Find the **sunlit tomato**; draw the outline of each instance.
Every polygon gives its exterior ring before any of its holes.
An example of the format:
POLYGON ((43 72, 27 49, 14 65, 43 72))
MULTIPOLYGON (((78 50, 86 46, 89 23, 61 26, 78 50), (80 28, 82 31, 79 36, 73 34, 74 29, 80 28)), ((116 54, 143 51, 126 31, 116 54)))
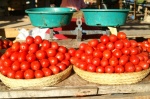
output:
POLYGON ((103 56, 102 52, 99 50, 97 49, 93 51, 93 57, 100 58, 104 57, 103 56))
POLYGON ((138 72, 143 70, 144 69, 140 66, 139 65, 135 65, 135 72, 138 72))
POLYGON ((93 47, 87 46, 86 47, 85 53, 88 55, 92 55, 94 50, 93 47))
POLYGON ((51 48, 56 50, 60 47, 59 46, 57 42, 51 42, 51 48))
POLYGON ((119 40, 120 39, 126 39, 126 34, 123 32, 118 32, 117 36, 119 40))
POLYGON ((50 44, 49 40, 43 40, 42 44, 41 42, 41 47, 45 50, 51 47, 51 42, 50 44))
POLYGON ((96 68, 96 72, 99 73, 104 73, 105 71, 104 67, 102 66, 97 66, 96 68))
POLYGON ((46 51, 48 57, 52 57, 56 55, 56 53, 57 53, 55 49, 50 48, 46 50, 46 51))
POLYGON ((15 41, 11 47, 12 51, 19 51, 20 49, 20 42, 17 41, 16 43, 15 41))
POLYGON ((20 50, 23 51, 28 51, 29 45, 27 43, 23 42, 20 44, 20 50))
POLYGON ((29 47, 29 53, 34 53, 39 49, 39 45, 38 44, 32 43, 29 47))
POLYGON ((130 49, 126 47, 125 46, 122 50, 121 48, 122 53, 125 55, 130 55, 130 49))
POLYGON ((115 47, 113 42, 109 42, 106 44, 106 48, 109 50, 113 50, 115 47))
POLYGON ((76 57, 71 57, 70 60, 71 63, 75 65, 76 61, 77 63, 78 58, 76 57))
POLYGON ((69 66, 70 65, 70 61, 68 60, 62 60, 61 63, 66 64, 64 65, 69 66))
POLYGON ((111 66, 117 66, 119 62, 118 63, 118 59, 115 57, 111 57, 109 60, 110 67, 111 66))
POLYGON ((117 36, 115 34, 111 34, 109 37, 110 42, 114 42, 118 40, 117 36))
POLYGON ((131 46, 132 47, 137 47, 138 44, 137 41, 133 40, 130 40, 131 46))
POLYGON ((127 48, 131 47, 131 42, 127 39, 124 39, 122 40, 125 48, 126 46, 127 48))
POLYGON ((34 38, 31 36, 27 36, 26 39, 26 43, 30 45, 30 44, 34 43, 34 38))
POLYGON ((49 67, 50 65, 50 63, 48 59, 42 59, 41 58, 40 63, 43 68, 49 67))
POLYGON ((28 62, 32 62, 36 60, 36 55, 32 53, 30 53, 26 55, 26 59, 28 62))
POLYGON ((3 65, 3 61, 1 59, 0 62, 0 73, 1 71, 4 67, 3 65))
POLYGON ((44 72, 41 70, 37 70, 34 72, 35 78, 40 78, 44 77, 44 72))
POLYGON ((15 75, 15 79, 23 79, 24 77, 24 72, 22 71, 16 71, 15 75))
POLYGON ((87 45, 86 43, 81 43, 79 46, 79 50, 85 50, 87 45))
POLYGON ((103 66, 104 67, 109 65, 109 63, 108 59, 103 58, 101 61, 100 66, 103 66))
POLYGON ((36 51, 35 56, 36 54, 36 58, 40 60, 41 59, 47 58, 45 57, 47 56, 45 51, 41 50, 37 50, 39 51, 36 51))
POLYGON ((87 71, 91 72, 95 72, 96 70, 96 66, 92 64, 87 64, 87 71))
POLYGON ((34 42, 34 43, 39 44, 41 44, 43 40, 42 40, 41 36, 37 35, 36 37, 35 35, 34 42))
POLYGON ((10 57, 13 52, 11 48, 9 48, 5 51, 5 55, 8 57, 10 57))
POLYGON ((100 66, 100 58, 93 58, 92 60, 92 64, 96 66, 100 66))
POLYGON ((112 52, 113 56, 115 56, 116 58, 120 58, 122 55, 122 51, 118 49, 116 49, 112 52))
POLYGON ((118 65, 116 66, 115 67, 115 73, 124 73, 125 70, 123 66, 119 65, 118 65))
POLYGON ((139 64, 140 60, 136 55, 131 55, 129 60, 131 60, 129 61, 135 65, 139 64))
POLYGON ((26 70, 24 72, 24 78, 27 79, 32 79, 36 76, 34 76, 34 71, 30 69, 26 70))
POLYGON ((18 61, 16 61, 12 63, 11 69, 15 71, 21 70, 20 69, 20 62, 18 61))
POLYGON ((10 56, 10 60, 13 61, 17 61, 18 60, 19 52, 15 52, 11 54, 13 55, 10 56))
POLYGON ((18 61, 21 62, 26 60, 26 58, 27 52, 19 52, 18 55, 19 53, 18 57, 18 61))
POLYGON ((5 54, 5 52, 1 57, 2 62, 3 61, 8 58, 5 54))
POLYGON ((41 69, 41 65, 39 61, 35 61, 31 62, 31 69, 34 70, 40 70, 41 69))
POLYGON ((105 50, 103 53, 103 57, 107 59, 111 58, 112 54, 113 53, 109 50, 105 50))
POLYGON ((5 59, 3 62, 3 66, 7 67, 11 67, 11 66, 13 62, 14 61, 12 61, 9 59, 5 59))
POLYGON ((119 65, 120 65, 124 66, 128 61, 129 60, 129 56, 125 55, 122 55, 119 59, 119 65))
POLYGON ((24 61, 22 62, 21 62, 20 66, 21 70, 25 71, 26 70, 30 69, 31 65, 30 67, 30 62, 24 61))
POLYGON ((124 47, 124 43, 120 40, 116 41, 114 44, 116 49, 122 49, 124 47))
POLYGON ((88 45, 92 47, 96 47, 98 45, 99 41, 96 39, 91 39, 93 40, 88 41, 88 45))
POLYGON ((130 55, 137 55, 139 52, 138 48, 134 47, 130 47, 129 50, 130 48, 130 55))
POLYGON ((7 74, 7 77, 10 78, 15 78, 15 71, 13 70, 9 70, 7 74))
POLYGON ((67 52, 67 48, 63 46, 59 46, 58 51, 58 52, 65 53, 67 52))
POLYGON ((49 68, 52 70, 53 74, 57 74, 61 71, 59 67, 54 65, 50 66, 49 68))
POLYGON ((83 61, 80 61, 79 64, 79 68, 83 70, 87 70, 87 63, 83 61))
POLYGON ((65 53, 64 56, 65 56, 65 60, 70 60, 71 56, 69 53, 65 53))
POLYGON ((7 73, 10 72, 8 71, 12 69, 9 67, 4 67, 6 66, 2 67, 1 74, 5 76, 7 76, 7 73))
POLYGON ((47 68, 42 68, 42 70, 44 74, 44 76, 49 76, 53 74, 51 69, 47 68))
POLYGON ((138 57, 140 61, 143 61, 144 59, 143 55, 139 54, 135 55, 138 57))
POLYGON ((104 35, 100 36, 100 42, 104 43, 105 44, 109 42, 109 37, 107 35, 104 35))
POLYGON ((133 63, 129 62, 125 64, 125 72, 134 72, 135 70, 135 65, 134 67, 133 63))
POLYGON ((103 52, 105 49, 106 51, 106 45, 104 43, 100 43, 97 45, 97 49, 103 52))
POLYGON ((114 73, 115 71, 114 67, 112 66, 105 66, 105 73, 114 73))
POLYGON ((85 63, 92 64, 92 61, 94 57, 92 55, 88 55, 85 61, 87 62, 85 63))
POLYGON ((56 65, 58 63, 58 59, 55 57, 49 57, 48 59, 50 63, 50 65, 56 65))
POLYGON ((75 53, 75 57, 80 58, 81 58, 81 56, 83 53, 83 51, 81 50, 77 50, 75 53))
POLYGON ((55 57, 60 61, 64 60, 65 58, 65 57, 64 53, 58 52, 55 57))
POLYGON ((74 48, 70 48, 69 47, 68 52, 71 56, 74 56, 76 51, 74 48))
POLYGON ((80 58, 82 59, 80 60, 86 61, 87 57, 87 55, 88 54, 82 53, 80 58))
POLYGON ((138 65, 142 67, 142 69, 148 69, 149 68, 149 64, 145 61, 140 61, 138 65))
POLYGON ((64 71, 67 67, 67 65, 63 63, 57 63, 59 64, 55 65, 59 67, 61 71, 64 71))

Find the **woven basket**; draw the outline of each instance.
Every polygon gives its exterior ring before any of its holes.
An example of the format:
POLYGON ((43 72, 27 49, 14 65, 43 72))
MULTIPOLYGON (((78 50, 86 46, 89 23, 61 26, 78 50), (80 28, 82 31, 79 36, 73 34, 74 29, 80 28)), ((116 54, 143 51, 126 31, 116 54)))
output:
POLYGON ((131 84, 136 83, 140 81, 148 75, 150 71, 150 69, 144 70, 139 72, 127 73, 119 73, 121 74, 115 73, 111 74, 107 73, 98 73, 90 72, 82 70, 75 66, 73 66, 74 71, 82 78, 85 80, 87 80, 87 81, 99 84, 106 84, 110 85, 115 84, 131 84))
POLYGON ((2 75, 3 74, 0 74, 0 78, 3 83, 7 86, 11 88, 29 88, 42 87, 51 86, 56 84, 67 78, 71 73, 72 69, 72 66, 69 66, 67 69, 57 74, 51 76, 35 79, 12 79, 2 75))

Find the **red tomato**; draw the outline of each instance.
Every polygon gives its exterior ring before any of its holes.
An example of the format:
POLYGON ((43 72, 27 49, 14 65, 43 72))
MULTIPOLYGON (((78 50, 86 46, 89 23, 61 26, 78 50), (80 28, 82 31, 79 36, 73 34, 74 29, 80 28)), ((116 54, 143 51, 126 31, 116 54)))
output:
POLYGON ((75 65, 76 61, 77 63, 78 58, 76 57, 71 57, 70 60, 71 63, 75 65))
POLYGON ((124 39, 122 40, 125 48, 126 46, 127 48, 131 47, 131 42, 127 39, 124 39))
POLYGON ((18 42, 13 43, 13 45, 11 47, 12 51, 19 51, 20 49, 20 42, 16 41, 18 42))
POLYGON ((99 50, 97 49, 93 51, 93 57, 100 58, 104 57, 103 56, 103 53, 99 50))
POLYGON ((47 56, 50 57, 54 57, 56 54, 57 53, 55 49, 50 48, 46 50, 47 56))
POLYGON ((41 58, 40 63, 43 68, 49 67, 50 65, 50 63, 48 59, 42 59, 41 58))
POLYGON ((92 64, 87 64, 87 71, 92 72, 96 72, 96 66, 92 64))
POLYGON ((85 53, 88 55, 92 55, 94 50, 93 47, 87 46, 86 47, 85 53))
POLYGON ((4 45, 8 46, 9 42, 8 40, 4 39, 3 41, 3 45, 4 45))
POLYGON ((92 61, 94 57, 92 55, 90 55, 88 56, 87 57, 85 61, 87 62, 85 63, 92 64, 92 61))
POLYGON ((11 67, 13 62, 9 59, 5 59, 3 62, 3 66, 7 67, 11 67))
POLYGON ((139 54, 135 55, 138 57, 140 61, 143 61, 144 59, 143 55, 139 54))
POLYGON ((54 65, 50 66, 49 68, 52 70, 53 74, 57 74, 61 71, 59 67, 54 65))
POLYGON ((11 67, 12 69, 12 70, 16 71, 20 70, 20 62, 18 61, 14 61, 16 62, 13 62, 11 67))
POLYGON ((120 57, 119 60, 119 65, 120 65, 124 66, 128 61, 129 60, 129 56, 125 55, 124 55, 120 57))
POLYGON ((135 72, 138 72, 143 70, 144 69, 140 66, 139 65, 135 65, 135 72))
POLYGON ((80 61, 79 64, 79 68, 83 70, 87 70, 87 63, 83 61, 80 61))
POLYGON ((24 72, 22 71, 16 71, 15 75, 15 79, 23 79, 24 77, 24 72))
POLYGON ((87 45, 86 43, 81 43, 79 46, 79 50, 85 50, 87 45))
POLYGON ((29 47, 29 53, 35 53, 38 49, 39 51, 39 45, 34 43, 32 43, 29 47))
POLYGON ((118 49, 116 49, 112 52, 113 56, 115 56, 116 58, 120 58, 122 55, 122 51, 118 49))
POLYGON ((65 53, 64 56, 65 54, 65 60, 70 60, 71 56, 69 53, 65 53))
POLYGON ((48 59, 50 63, 50 65, 56 65, 58 63, 58 59, 55 57, 49 57, 48 59))
POLYGON ((40 50, 36 51, 35 55, 36 53, 36 58, 40 60, 41 59, 47 58, 45 57, 47 56, 45 51, 41 50, 40 50))
POLYGON ((36 36, 34 39, 34 43, 39 44, 41 44, 43 41, 41 37, 42 36, 36 36))
POLYGON ((130 40, 131 46, 132 47, 137 47, 138 44, 137 41, 133 40, 130 40))
POLYGON ((114 44, 116 49, 122 49, 124 47, 124 43, 120 40, 116 41, 114 44))
POLYGON ((15 78, 15 71, 11 70, 9 70, 7 74, 7 77, 10 78, 15 78))
POLYGON ((149 68, 149 64, 145 61, 140 61, 138 65, 142 67, 143 70, 144 68, 144 70, 149 68))
POLYGON ((68 60, 62 60, 61 63, 66 64, 64 65, 69 66, 70 65, 70 61, 68 60))
POLYGON ((9 48, 5 51, 5 55, 8 57, 10 57, 13 52, 11 48, 9 48))
POLYGON ((59 46, 57 42, 51 42, 51 48, 56 50, 60 47, 59 46))
POLYGON ((10 72, 8 71, 12 69, 9 67, 7 67, 3 66, 1 70, 1 74, 5 76, 7 76, 7 73, 10 72))
POLYGON ((100 66, 103 66, 104 67, 109 65, 108 59, 103 58, 101 61, 100 66))
POLYGON ((44 72, 41 70, 37 70, 33 73, 35 74, 35 78, 40 78, 44 77, 44 72))
POLYGON ((61 71, 64 71, 67 67, 67 65, 63 63, 57 63, 59 64, 55 65, 59 67, 61 71))
POLYGON ((134 64, 135 65, 139 64, 140 60, 136 55, 131 55, 130 58, 130 62, 134 64))
POLYGON ((28 51, 29 45, 27 43, 23 42, 20 44, 20 50, 23 51, 28 51))
POLYGON ((64 53, 58 52, 55 57, 60 61, 64 60, 65 58, 65 57, 64 53))
POLYGON ((18 57, 18 61, 21 62, 26 60, 26 58, 27 52, 19 52, 18 55, 19 53, 18 57))
POLYGON ((77 50, 75 53, 75 57, 80 58, 81 58, 81 56, 83 53, 83 51, 81 50, 77 50))
POLYGON ((13 61, 14 61, 18 60, 19 52, 13 52, 11 56, 10 55, 10 60, 13 61))
POLYGON ((63 46, 59 46, 58 51, 58 52, 65 53, 67 52, 67 48, 63 46))
POLYGON ((107 59, 111 58, 112 54, 113 53, 109 50, 105 50, 103 53, 103 57, 107 59))
POLYGON ((76 51, 74 48, 70 48, 69 47, 68 52, 71 56, 74 56, 76 51))
POLYGON ((10 48, 13 44, 13 41, 10 41, 9 39, 9 44, 8 44, 10 48))
POLYGON ((130 55, 137 55, 139 53, 138 49, 134 47, 130 47, 129 50, 130 48, 130 55))
POLYGON ((109 42, 106 44, 106 48, 109 50, 113 50, 115 47, 113 42, 109 42))
POLYGON ((125 47, 122 49, 121 50, 124 55, 130 55, 130 49, 125 47))
POLYGON ((126 39, 126 34, 123 32, 118 32, 117 36, 119 40, 120 39, 126 39))
POLYGON ((51 43, 47 40, 43 40, 42 45, 41 43, 41 47, 45 50, 46 50, 51 47, 51 43))
POLYGON ((52 70, 48 68, 42 68, 42 70, 44 74, 44 76, 48 76, 52 75, 52 70))
POLYGON ((100 38, 100 42, 104 43, 105 44, 109 42, 109 37, 106 35, 102 35, 100 38))
POLYGON ((30 69, 30 63, 26 61, 22 61, 24 62, 21 62, 20 66, 21 70, 25 71, 26 70, 30 69))
POLYGON ((104 67, 102 66, 97 66, 96 68, 96 72, 99 73, 104 73, 105 71, 104 67))
POLYGON ((39 61, 35 61, 31 62, 31 69, 34 70, 40 70, 41 69, 41 65, 39 61))
POLYGON ((87 54, 83 53, 82 52, 81 57, 80 55, 81 60, 86 61, 87 57, 87 54))
POLYGON ((133 63, 129 62, 125 64, 125 72, 134 72, 135 70, 135 65, 134 67, 133 63))
POLYGON ((117 66, 119 62, 118 63, 118 59, 115 57, 111 57, 109 60, 110 67, 111 66, 117 66))
POLYGON ((119 65, 118 65, 116 66, 115 67, 115 73, 124 73, 125 70, 123 66, 119 65))
POLYGON ((104 43, 100 43, 97 45, 97 49, 103 52, 105 49, 106 51, 106 45, 104 43))
POLYGON ((3 61, 8 58, 5 54, 5 52, 1 57, 2 62, 3 61))
POLYGON ((92 60, 92 64, 96 66, 100 66, 100 58, 93 58, 92 60))
POLYGON ((106 66, 105 69, 105 73, 114 73, 115 70, 113 66, 106 66))
POLYGON ((113 34, 112 33, 109 37, 110 42, 114 42, 118 40, 117 36, 113 34))
POLYGON ((3 68, 4 68, 3 63, 3 61, 2 63, 0 59, 0 73, 3 68))
POLYGON ((27 36, 26 39, 26 43, 30 45, 30 44, 34 43, 34 38, 31 36, 27 36))
POLYGON ((36 76, 34 76, 34 71, 30 69, 28 69, 24 71, 24 78, 27 79, 32 79, 36 76))
POLYGON ((32 53, 30 53, 26 55, 26 59, 28 62, 32 62, 36 60, 36 55, 32 53))
POLYGON ((91 39, 93 40, 88 41, 88 45, 92 47, 96 47, 98 45, 99 41, 96 39, 91 39))

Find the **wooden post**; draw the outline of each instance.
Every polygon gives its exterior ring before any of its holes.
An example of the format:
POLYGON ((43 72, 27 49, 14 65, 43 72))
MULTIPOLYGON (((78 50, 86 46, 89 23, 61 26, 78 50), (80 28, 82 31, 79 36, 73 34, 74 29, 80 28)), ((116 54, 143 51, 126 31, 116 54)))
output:
POLYGON ((136 0, 134 0, 134 21, 136 18, 136 0))

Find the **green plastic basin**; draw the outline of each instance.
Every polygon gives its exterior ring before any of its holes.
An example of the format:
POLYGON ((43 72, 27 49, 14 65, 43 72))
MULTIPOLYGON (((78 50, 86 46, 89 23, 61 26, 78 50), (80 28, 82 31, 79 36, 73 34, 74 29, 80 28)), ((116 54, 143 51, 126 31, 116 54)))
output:
POLYGON ((30 19, 32 25, 36 27, 49 28, 59 27, 68 25, 70 23, 73 13, 74 12, 76 12, 70 8, 64 8, 58 7, 60 8, 53 7, 55 8, 33 8, 25 10, 25 11, 28 15, 30 19))
POLYGON ((99 26, 103 27, 110 26, 120 26, 125 24, 129 10, 130 9, 81 9, 81 11, 83 11, 85 22, 87 25, 92 26, 99 26))

